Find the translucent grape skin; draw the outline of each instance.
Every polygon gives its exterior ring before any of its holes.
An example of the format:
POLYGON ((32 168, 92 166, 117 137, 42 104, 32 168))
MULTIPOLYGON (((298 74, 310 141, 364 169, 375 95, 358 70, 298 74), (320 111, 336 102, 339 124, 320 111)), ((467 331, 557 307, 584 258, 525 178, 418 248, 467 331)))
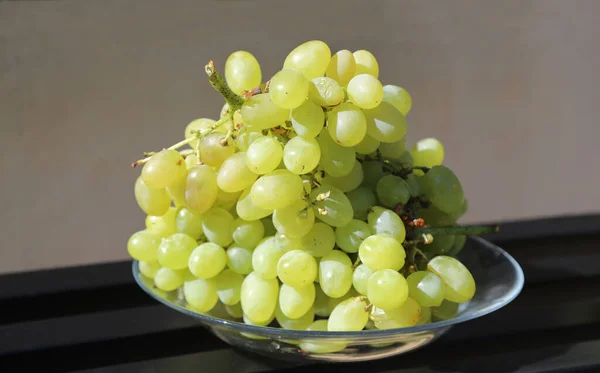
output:
POLYGON ((383 99, 393 105, 405 116, 409 113, 412 106, 412 99, 409 93, 403 88, 398 86, 392 85, 387 85, 383 87, 384 95, 383 99))
POLYGON ((177 182, 185 177, 187 173, 185 162, 183 158, 179 152, 175 150, 165 149, 154 155, 145 163, 142 170, 141 177, 146 185, 151 188, 165 188, 177 182))
MULTIPOLYGON (((255 205, 252 201, 250 194, 252 188, 248 188, 243 191, 238 200, 236 204, 236 212, 238 216, 242 219, 246 221, 253 221, 262 219, 272 214, 273 210, 269 210, 261 208, 255 205)), ((267 235, 266 232, 265 230, 265 235, 267 235)))
POLYGON ((304 189, 302 179, 298 176, 286 170, 276 170, 271 173, 261 176, 252 186, 250 193, 250 197, 254 205, 266 210, 273 210, 285 207, 291 204, 302 196, 304 189))
POLYGON ((203 163, 213 167, 218 167, 229 157, 234 154, 235 148, 234 141, 230 138, 226 139, 226 134, 214 132, 203 137, 200 141, 200 159, 203 163))
POLYGON ((352 275, 353 277, 352 263, 347 254, 339 250, 333 250, 321 258, 319 265, 319 283, 324 293, 333 298, 337 298, 342 296, 347 293, 352 286, 352 275))
POLYGON ((359 144, 363 139, 367 131, 367 124, 365 116, 360 108, 351 103, 343 103, 329 112, 327 116, 327 128, 332 139, 339 144, 346 147, 351 147, 359 144))
POLYGON ((400 177, 393 175, 386 175, 379 180, 376 187, 377 195, 382 205, 389 208, 393 208, 399 204, 403 205, 407 203, 411 195, 409 187, 405 180, 400 177))
POLYGON ((336 228, 335 232, 336 240, 336 244, 343 250, 348 253, 357 253, 361 244, 365 239, 373 234, 368 224, 362 220, 353 219, 347 224, 341 227, 336 228))
POLYGON ((157 271, 154 277, 154 282, 157 288, 164 291, 172 291, 180 287, 184 284, 184 276, 182 271, 178 271, 170 269, 165 267, 160 267, 157 271))
POLYGON ((259 242, 263 239, 264 235, 264 226, 261 220, 247 221, 242 219, 238 218, 234 221, 233 228, 232 239, 239 245, 250 249, 254 249, 259 242))
POLYGON ((333 227, 339 227, 347 225, 352 219, 354 214, 351 203, 343 192, 336 188, 326 184, 322 184, 321 186, 312 190, 311 195, 311 199, 315 201, 313 208, 317 218, 333 227))
POLYGON ((364 50, 356 50, 353 54, 355 60, 356 68, 356 75, 363 74, 368 74, 372 75, 377 78, 379 74, 379 68, 377 60, 371 52, 364 50))
POLYGON ((299 238, 307 234, 312 228, 314 224, 315 218, 312 208, 307 204, 305 200, 299 199, 291 204, 283 208, 275 210, 272 216, 273 222, 278 232, 280 232, 291 238, 299 238))
POLYGON ((377 107, 368 110, 364 110, 365 117, 367 122, 367 134, 376 139, 384 143, 387 142, 396 142, 402 140, 405 136, 407 132, 407 125, 405 117, 392 105, 390 103, 383 101, 377 107))
POLYGON ((156 261, 158 253, 158 248, 161 242, 161 236, 154 232, 147 230, 143 230, 137 232, 130 236, 127 245, 127 249, 130 256, 136 260, 145 261, 156 261))
POLYGON ((243 275, 247 275, 253 271, 252 264, 253 249, 251 249, 240 246, 234 244, 229 247, 226 252, 227 256, 227 267, 232 270, 243 275))
POLYGON ((164 215, 160 216, 147 216, 145 220, 146 230, 159 234, 161 237, 165 238, 175 233, 177 233, 177 229, 175 221, 177 212, 177 209, 172 207, 164 215))
POLYGON ((432 319, 439 320, 447 320, 452 318, 456 316, 458 312, 458 308, 459 304, 445 299, 439 307, 432 307, 431 310, 432 315, 432 319))
POLYGON ((251 172, 258 174, 265 174, 271 172, 277 168, 281 161, 283 156, 283 149, 277 138, 266 136, 264 136, 257 139, 248 147, 248 151, 246 153, 246 163, 251 172))
POLYGON ((364 175, 361 162, 356 159, 354 165, 350 173, 344 176, 340 177, 334 177, 327 175, 323 178, 323 183, 330 185, 338 189, 343 192, 348 192, 353 190, 359 187, 363 181, 364 175))
MULTIPOLYGON (((213 119, 207 118, 199 118, 190 122, 185 128, 184 135, 186 139, 197 136, 197 132, 207 131, 211 127, 217 122, 213 119)), ((227 129, 224 126, 220 126, 215 129, 215 132, 226 133, 227 129)), ((194 150, 199 140, 192 140, 188 145, 194 150)))
POLYGON ((279 285, 276 278, 268 279, 264 279, 253 272, 246 276, 242 284, 241 293, 241 304, 245 315, 251 320, 256 323, 263 323, 269 320, 274 313, 277 305, 279 290, 279 285))
POLYGON ((406 279, 397 271, 390 269, 383 269, 375 272, 369 277, 367 284, 367 295, 371 303, 376 307, 386 310, 392 310, 401 307, 406 300, 409 294, 409 289, 406 279))
POLYGON ((452 249, 455 240, 455 236, 451 235, 435 235, 433 240, 434 241, 428 244, 420 244, 419 247, 421 250, 427 253, 436 254, 448 253, 448 251, 452 249))
POLYGON ((380 330, 410 327, 416 325, 421 315, 421 307, 413 298, 408 297, 401 307, 389 310, 385 310, 376 308, 372 311, 372 315, 375 319, 375 326, 380 330))
POLYGON ((157 189, 148 187, 143 180, 142 177, 137 177, 134 188, 134 193, 136 201, 141 210, 148 215, 160 216, 166 213, 171 204, 171 200, 168 194, 164 188, 157 189))
POLYGON ((197 165, 190 170, 187 179, 185 195, 186 200, 186 204, 189 209, 197 214, 202 214, 210 209, 216 201, 218 192, 217 180, 217 176, 212 167, 205 165, 197 165))
POLYGON ((225 78, 229 87, 230 87, 233 92, 239 95, 244 91, 247 91, 259 86, 262 79, 262 75, 260 66, 257 60, 250 52, 244 51, 237 51, 228 56, 225 65, 225 78))
POLYGON ((345 96, 344 90, 337 81, 327 77, 316 77, 309 84, 309 99, 316 104, 324 108, 328 108, 336 106, 344 100, 345 96))
POLYGON ((351 172, 356 158, 356 154, 354 148, 341 146, 332 139, 327 129, 323 129, 317 138, 321 151, 321 161, 320 165, 323 169, 328 174, 334 177, 341 177, 346 175, 351 172))
POLYGON ((331 58, 331 51, 327 44, 319 40, 310 40, 298 46, 291 51, 285 59, 283 66, 286 69, 294 69, 300 71, 306 78, 310 80, 314 78, 324 76, 330 60, 331 58))
POLYGON ((310 232, 300 239, 301 241, 302 248, 315 257, 321 257, 332 251, 335 245, 335 234, 333 229, 329 225, 320 222, 316 222, 310 232))
POLYGON ((450 169, 444 166, 433 166, 423 177, 421 185, 424 193, 431 203, 443 212, 451 214, 461 210, 464 199, 464 192, 459 179, 450 169))
POLYGON ((321 150, 317 141, 313 138, 306 138, 299 136, 297 136, 288 141, 283 150, 283 160, 286 167, 292 173, 300 175, 309 173, 315 169, 319 163, 321 156, 321 150))
POLYGON ((187 264, 190 271, 193 275, 199 278, 208 279, 215 277, 225 268, 227 261, 227 255, 224 249, 220 246, 212 242, 208 242, 200 245, 192 251, 187 264))
MULTIPOLYGON (((304 351, 308 351, 314 353, 318 353, 322 354, 327 353, 331 353, 343 350, 347 345, 346 343, 337 341, 333 342, 315 342, 311 341, 309 342, 304 342, 300 343, 299 347, 304 351)), ((327 331, 328 320, 322 320, 315 320, 311 325, 306 328, 307 331, 327 331)))
POLYGON ((353 55, 351 51, 347 50, 340 50, 332 56, 326 71, 326 76, 331 78, 335 80, 343 86, 346 86, 348 83, 354 76, 356 72, 356 63, 353 55))
POLYGON ((400 243, 404 242, 406 234, 406 229, 401 219, 394 211, 378 206, 373 206, 368 214, 368 223, 374 233, 379 234, 386 234, 396 239, 400 243))
POLYGON ((157 259, 161 266, 175 270, 187 268, 190 255, 197 245, 197 243, 195 239, 183 233, 176 233, 163 239, 159 245, 157 259))
POLYGON ((203 229, 205 237, 211 242, 215 243, 223 247, 227 246, 233 242, 233 230, 234 218, 228 211, 218 207, 214 207, 208 211, 203 216, 203 229))
POLYGON ((371 276, 374 272, 370 268, 364 264, 359 264, 361 265, 357 266, 353 273, 353 287, 359 294, 367 296, 368 286, 368 281, 371 276))
POLYGON ((229 269, 224 269, 215 277, 216 289, 219 299, 224 305, 228 305, 230 306, 239 303, 241 296, 241 286, 244 279, 244 276, 229 269))
POLYGON ((376 151, 380 146, 381 142, 380 141, 375 139, 367 134, 365 134, 365 135, 361 141, 361 142, 356 145, 355 148, 356 153, 359 154, 367 155, 372 153, 376 151))
POLYGON ((328 320, 328 331, 359 331, 364 329, 369 319, 369 313, 367 310, 367 303, 360 298, 350 298, 338 304, 332 312, 328 320))
POLYGON ((227 210, 231 210, 236 204, 238 200, 242 193, 242 191, 235 192, 231 193, 218 189, 217 197, 215 202, 213 206, 215 207, 219 207, 223 208, 227 210))
POLYGON ((203 313, 210 311, 217 303, 219 298, 217 292, 216 284, 214 280, 196 279, 192 281, 186 281, 183 285, 183 291, 186 301, 191 307, 193 309, 198 312, 203 313))
POLYGON ((348 84, 346 91, 349 99, 353 104, 362 109, 372 109, 380 105, 383 100, 384 93, 382 85, 377 78, 370 74, 358 74, 352 78, 348 84))
POLYGON ((139 268, 141 273, 145 276, 151 279, 153 279, 160 268, 160 264, 156 261, 139 261, 139 268))
POLYGON ((420 140, 411 148, 410 153, 412 157, 414 166, 425 167, 429 168, 443 164, 445 151, 442 143, 437 139, 429 137, 420 140))
POLYGON ((306 100, 302 105, 292 110, 290 116, 290 120, 295 131, 298 135, 307 138, 314 138, 319 134, 323 127, 325 120, 325 115, 321 107, 310 100, 306 100))
POLYGON ((315 298, 315 287, 313 283, 310 283, 300 287, 294 287, 284 284, 280 285, 279 298, 279 306, 284 314, 291 319, 296 319, 301 317, 312 308, 315 298))
POLYGON ((194 213, 190 210, 184 207, 177 210, 177 214, 175 220, 175 222, 178 232, 186 234, 197 240, 201 237, 203 233, 202 224, 202 217, 194 213))
POLYGON ((223 191, 231 193, 241 191, 251 186, 259 176, 249 169, 246 162, 247 157, 247 153, 243 152, 238 152, 226 159, 221 166, 217 174, 217 185, 223 191))
POLYGON ((268 93, 253 95, 245 101, 241 109, 241 114, 245 124, 252 126, 253 129, 258 130, 262 130, 272 128, 282 124, 289 118, 289 110, 280 107, 275 104, 268 93))
POLYGON ((310 326, 314 322, 315 314, 313 309, 311 308, 304 314, 297 318, 289 318, 282 310, 279 303, 275 313, 275 317, 278 323, 283 329, 290 330, 304 330, 310 326))
POLYGON ((441 255, 435 257, 428 262, 427 267, 428 271, 435 273, 445 283, 445 291, 444 298, 452 302, 459 303, 465 302, 471 299, 474 295, 476 291, 476 285, 473 277, 469 270, 462 263, 456 259, 448 256, 441 255))
POLYGON ((277 277, 277 267, 280 259, 286 251, 277 244, 274 237, 268 237, 263 239, 255 249, 252 256, 252 266, 255 274, 265 279, 273 279, 277 277))
POLYGON ((272 101, 281 108, 288 109, 293 109, 298 107, 307 99, 309 90, 309 81, 300 71, 293 69, 285 69, 278 72, 271 78, 269 88, 269 93, 272 101))
POLYGON ((439 307, 444 299, 444 285, 442 281, 438 276, 431 272, 425 271, 416 271, 408 276, 407 280, 409 292, 409 295, 419 303, 422 307, 439 307))
POLYGON ((371 188, 365 186, 361 186, 345 194, 346 195, 351 204, 354 214, 354 219, 362 220, 366 220, 371 207, 375 206, 377 203, 376 197, 371 188))
POLYGON ((384 269, 390 269, 397 271, 401 269, 404 264, 406 256, 406 252, 400 243, 392 237, 384 234, 377 234, 369 237, 363 241, 359 248, 359 255, 361 262, 368 266, 371 270, 376 271, 384 269))
POLYGON ((392 159, 397 160, 401 158, 404 154, 406 150, 406 140, 404 137, 403 139, 395 142, 387 142, 381 143, 379 147, 379 151, 382 157, 388 159, 392 159))
POLYGON ((314 257, 305 251, 301 250, 293 250, 285 253, 279 260, 277 264, 277 275, 283 283, 289 286, 299 288, 309 284, 312 284, 317 277, 318 271, 317 263, 314 257))

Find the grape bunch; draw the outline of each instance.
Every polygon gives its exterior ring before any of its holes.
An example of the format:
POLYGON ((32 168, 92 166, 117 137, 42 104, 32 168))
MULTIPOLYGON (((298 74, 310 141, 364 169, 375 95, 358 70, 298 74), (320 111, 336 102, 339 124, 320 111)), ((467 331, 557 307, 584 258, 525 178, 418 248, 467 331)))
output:
POLYGON ((466 211, 467 204, 460 181, 451 169, 444 165, 444 147, 436 138, 425 138, 407 149, 405 139, 412 98, 401 86, 382 84, 379 79, 379 65, 374 55, 366 50, 332 52, 326 43, 314 39, 298 46, 286 56, 281 70, 264 83, 260 65, 251 53, 239 50, 226 59, 224 77, 217 72, 212 61, 205 68, 211 84, 226 99, 217 119, 199 118, 185 126, 183 141, 134 163, 143 166, 133 188, 138 207, 147 215, 144 229, 133 234, 126 245, 130 256, 139 261, 140 273, 160 291, 179 293, 191 310, 261 326, 278 326, 285 329, 306 330, 352 331, 409 327, 454 317, 460 303, 470 300, 477 289, 471 273, 456 257, 467 237, 449 230, 466 211))

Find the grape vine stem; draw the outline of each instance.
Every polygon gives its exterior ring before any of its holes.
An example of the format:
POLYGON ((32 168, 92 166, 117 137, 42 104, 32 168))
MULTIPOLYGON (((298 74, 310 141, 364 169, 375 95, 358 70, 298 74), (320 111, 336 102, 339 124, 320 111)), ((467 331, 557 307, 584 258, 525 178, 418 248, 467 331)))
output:
POLYGON ((442 227, 420 228, 415 228, 413 232, 417 235, 425 234, 440 235, 465 235, 469 236, 476 235, 481 235, 495 233, 499 232, 500 229, 499 226, 454 226, 450 227, 442 227))
POLYGON ((244 102, 243 98, 232 91, 221 74, 215 70, 215 66, 212 60, 205 66, 205 71, 208 77, 210 83, 225 99, 229 107, 229 111, 232 113, 241 108, 241 107, 244 102))

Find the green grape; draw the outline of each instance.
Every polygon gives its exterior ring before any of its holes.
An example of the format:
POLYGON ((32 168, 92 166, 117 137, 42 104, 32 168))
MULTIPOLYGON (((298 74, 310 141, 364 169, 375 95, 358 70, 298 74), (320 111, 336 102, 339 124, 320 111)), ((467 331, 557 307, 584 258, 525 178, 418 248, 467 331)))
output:
MULTIPOLYGON (((298 238, 293 238, 287 237, 284 233, 274 232, 274 238, 276 243, 280 248, 286 252, 294 250, 304 250, 302 245, 302 241, 298 238)), ((271 221, 271 219, 268 220, 271 221)))
POLYGON ((353 272, 353 286, 356 291, 360 294, 366 296, 368 291, 368 283, 369 279, 374 273, 369 267, 364 264, 360 264, 353 272))
POLYGON ((351 51, 347 50, 341 50, 332 56, 328 66, 326 70, 326 76, 331 78, 337 81, 340 85, 345 86, 347 85, 349 81, 353 78, 356 72, 356 63, 353 55, 351 51))
POLYGON ((235 152, 235 147, 233 139, 229 138, 226 139, 226 135, 221 133, 214 132, 207 135, 200 140, 200 160, 205 164, 214 167, 218 167, 235 152))
POLYGON ((391 269, 383 269, 375 272, 370 276, 367 282, 367 296, 373 305, 384 310, 393 310, 402 306, 407 299, 409 294, 409 290, 407 281, 401 273, 391 269))
POLYGON ((227 246, 233 242, 233 230, 234 218, 228 211, 218 207, 214 207, 203 215, 203 220, 202 224, 205 237, 211 242, 215 243, 223 247, 227 246))
POLYGON ((323 128, 325 120, 325 115, 321 107, 310 100, 306 100, 303 104, 291 111, 290 120, 295 131, 298 135, 307 138, 313 138, 317 136, 323 128))
POLYGON ((338 189, 343 192, 348 192, 353 190, 357 188, 361 185, 364 176, 361 162, 356 159, 351 172, 345 176, 339 177, 334 177, 326 175, 323 180, 323 184, 327 184, 337 188, 338 189))
POLYGON ((467 237, 464 235, 457 235, 453 237, 455 237, 455 241, 452 247, 448 252, 447 255, 450 256, 456 257, 458 254, 463 248, 466 242, 467 237))
POLYGON ((315 284, 315 290, 316 296, 315 294, 314 308, 315 314, 321 317, 328 317, 333 309, 329 307, 330 303, 330 299, 343 299, 341 298, 331 298, 324 293, 319 284, 315 284))
POLYGON ((301 250, 293 250, 285 253, 279 260, 277 266, 277 275, 282 282, 288 286, 300 288, 313 283, 317 276, 318 270, 317 263, 314 257, 305 251, 301 250))
POLYGON ((280 303, 277 308, 275 312, 275 317, 281 328, 288 330, 306 330, 314 321, 315 314, 313 309, 309 308, 304 314, 297 318, 291 318, 286 315, 283 311, 280 303))
POLYGON ((423 167, 427 167, 429 168, 443 164, 444 156, 444 147, 436 138, 425 138, 420 140, 411 148, 410 153, 412 157, 414 166, 423 167))
MULTIPOLYGON (((229 314, 226 309, 226 305, 219 301, 217 301, 217 302, 213 308, 207 312, 203 313, 205 314, 218 319, 231 320, 232 320, 229 314)), ((239 301, 237 304, 239 305, 239 301)))
POLYGON ((184 159, 179 152, 175 150, 165 149, 151 157, 144 165, 142 170, 141 177, 146 185, 150 188, 163 188, 172 185, 185 177, 187 173, 184 159))
POLYGON ((314 202, 313 207, 315 214, 317 218, 333 227, 339 227, 344 226, 350 222, 354 214, 351 203, 344 193, 338 189, 332 186, 323 183, 320 187, 314 189, 311 193, 311 198, 314 202))
POLYGON ((440 210, 448 214, 452 214, 461 210, 464 199, 464 192, 461 184, 457 176, 448 168, 444 166, 433 166, 423 177, 422 189, 425 195, 432 204, 440 210))
POLYGON ((127 245, 127 249, 130 256, 135 259, 141 261, 153 261, 157 259, 158 252, 158 248, 161 242, 161 236, 158 234, 149 230, 143 230, 137 232, 130 236, 127 245))
POLYGON ((458 217, 454 214, 450 214, 443 212, 431 204, 428 208, 420 209, 417 213, 417 217, 424 219, 427 225, 433 227, 442 227, 451 226, 455 225, 458 217))
POLYGON ((289 53, 286 58, 283 65, 284 69, 294 69, 300 71, 308 80, 318 77, 324 76, 330 60, 331 58, 331 51, 327 44, 319 40, 310 40, 298 46, 289 53))
POLYGON ((439 320, 441 321, 451 319, 457 315, 458 311, 459 304, 448 300, 444 300, 440 306, 431 308, 432 319, 439 320))
POLYGON ((269 92, 272 102, 282 108, 287 109, 293 109, 298 107, 307 99, 309 90, 309 81, 300 71, 293 69, 285 69, 278 72, 270 79, 269 92))
POLYGON ((243 312, 240 301, 239 302, 235 304, 230 306, 229 305, 225 305, 225 309, 229 316, 230 316, 235 319, 242 319, 243 317, 243 312))
POLYGON ((260 138, 264 137, 261 131, 257 131, 253 128, 249 126, 245 126, 237 132, 238 134, 235 139, 236 148, 240 151, 244 152, 248 150, 249 146, 255 141, 260 138))
POLYGON ((197 165, 190 170, 187 179, 186 190, 185 192, 186 204, 189 209, 197 214, 202 214, 211 208, 215 202, 218 194, 217 177, 216 173, 211 166, 203 165, 197 165))
POLYGON ((369 313, 367 310, 367 302, 359 298, 349 298, 338 304, 332 312, 328 320, 328 331, 359 331, 364 329, 369 319, 369 313))
POLYGON ((216 282, 210 278, 209 280, 203 279, 197 279, 190 281, 186 281, 183 285, 183 291, 186 301, 191 308, 195 311, 202 313, 210 311, 217 303, 219 298, 218 298, 216 282))
POLYGON ((406 252, 400 243, 391 236, 383 234, 377 234, 369 237, 363 241, 359 248, 359 255, 361 262, 368 266, 371 270, 376 271, 384 269, 391 269, 397 271, 401 269, 404 264, 406 256, 406 252))
POLYGON ((321 151, 321 162, 320 166, 330 175, 334 177, 341 177, 346 175, 352 171, 356 157, 354 148, 345 147, 340 145, 333 141, 327 129, 323 129, 317 138, 321 151))
POLYGON ((213 206, 216 207, 220 207, 229 210, 233 208, 236 204, 238 200, 241 195, 242 191, 232 192, 233 193, 226 192, 220 189, 218 189, 217 197, 215 202, 213 206))
MULTIPOLYGON (((275 318, 275 312, 277 311, 273 311, 273 314, 266 320, 259 323, 256 322, 252 320, 245 314, 243 314, 243 322, 246 324, 256 326, 266 326, 272 323, 275 318)), ((243 335, 250 338, 255 339, 267 339, 266 337, 258 336, 254 334, 246 333, 240 333, 243 335)))
POLYGON ((241 293, 241 304, 243 311, 247 318, 255 323, 263 323, 272 320, 277 305, 279 289, 277 278, 265 279, 253 272, 246 276, 242 284, 241 293))
POLYGON ((421 315, 421 307, 413 298, 408 297, 400 308, 385 310, 375 307, 371 314, 374 319, 376 327, 381 330, 411 327, 416 325, 421 315))
POLYGON ((312 308, 315 298, 315 287, 312 282, 301 287, 294 287, 284 284, 281 285, 279 295, 279 305, 283 314, 292 319, 296 319, 301 317, 312 308))
POLYGON ((261 218, 261 220, 265 228, 265 232, 264 236, 266 237, 270 236, 274 236, 278 233, 272 221, 272 217, 263 217, 265 218, 261 218))
POLYGON ((445 284, 445 291, 444 298, 455 303, 460 303, 468 301, 474 296, 476 289, 476 285, 473 277, 469 270, 462 263, 456 259, 448 256, 436 256, 428 262, 427 267, 428 271, 432 272, 439 276, 445 284))
POLYGON ((165 188, 168 194, 170 199, 172 199, 175 206, 179 208, 180 207, 186 206, 186 201, 185 194, 187 181, 187 177, 188 173, 186 167, 186 176, 175 183, 165 188))
MULTIPOLYGON (((197 136, 197 132, 205 132, 210 130, 208 129, 217 124, 215 120, 207 118, 199 118, 194 120, 187 125, 185 129, 184 135, 186 139, 197 136)), ((218 126, 214 131, 222 133, 226 133, 227 129, 223 126, 218 126)), ((189 146, 193 149, 195 149, 197 144, 198 144, 198 140, 194 140, 189 143, 189 146)))
POLYGON ((366 119, 361 109, 351 103, 343 103, 329 112, 327 116, 327 128, 331 138, 337 143, 345 147, 351 147, 360 143, 363 139, 366 133, 367 129, 366 119))
POLYGON ((156 271, 154 278, 154 282, 157 288, 164 291, 172 291, 180 287, 184 284, 184 272, 170 269, 165 267, 162 267, 156 271))
POLYGON ((262 80, 262 75, 260 65, 254 56, 250 53, 246 51, 241 50, 233 53, 228 57, 225 63, 225 78, 228 85, 234 93, 239 95, 244 91, 248 91, 259 86, 262 80))
POLYGON ((238 245, 252 249, 254 249, 259 242, 263 239, 264 235, 264 226, 261 220, 250 221, 246 221, 242 219, 238 218, 233 222, 233 229, 232 238, 238 245))
POLYGON ((386 175, 379 180, 376 188, 377 196, 382 205, 386 207, 393 208, 399 204, 403 205, 407 203, 411 195, 409 187, 405 180, 400 177, 393 175, 386 175))
POLYGON ((355 148, 356 153, 359 154, 367 155, 372 153, 376 151, 380 146, 381 142, 372 137, 367 134, 365 134, 365 135, 361 141, 361 142, 356 145, 355 148))
POLYGON ((298 176, 286 170, 276 170, 268 174, 261 176, 252 186, 250 193, 250 197, 254 205, 266 210, 273 210, 285 207, 302 197, 304 189, 302 179, 298 176))
POLYGON ((403 156, 406 150, 406 142, 405 138, 395 142, 386 142, 382 143, 379 147, 379 151, 381 156, 386 159, 395 159, 393 160, 399 159, 403 156))
MULTIPOLYGON (((347 343, 337 341, 333 342, 329 341, 324 342, 308 341, 300 343, 299 347, 304 351, 307 351, 313 353, 331 353, 340 351, 347 347, 347 343)), ((305 329, 308 331, 328 331, 328 320, 315 320, 310 326, 305 329)))
POLYGON ((451 250, 454 244, 455 240, 455 236, 451 235, 433 235, 433 242, 426 244, 420 244, 419 247, 422 250, 428 253, 435 254, 439 254, 446 253, 451 250))
POLYGON ((192 251, 187 264, 190 271, 195 277, 207 279, 213 278, 219 274, 225 267, 228 259, 228 257, 224 249, 220 246, 211 242, 206 242, 198 246, 192 251))
POLYGON ((202 224, 202 217, 194 213, 186 208, 180 208, 177 213, 175 220, 176 225, 179 232, 190 236, 196 240, 200 239, 203 233, 202 224))
POLYGON ((280 107, 275 104, 268 93, 253 95, 245 101, 241 109, 241 113, 244 123, 251 126, 256 130, 260 130, 269 129, 283 124, 289 118, 289 110, 280 107))
POLYGON ((368 74, 358 74, 352 78, 348 84, 346 90, 349 100, 361 109, 372 109, 378 106, 383 100, 383 87, 380 81, 372 75, 368 74))
POLYGON ((379 234, 385 234, 395 238, 398 243, 403 243, 406 235, 406 230, 404 224, 398 215, 394 211, 377 206, 373 206, 368 215, 368 223, 374 233, 379 234))
POLYGON ((409 187, 410 192, 412 197, 416 197, 420 196, 421 192, 420 183, 420 177, 413 174, 410 174, 406 176, 405 180, 409 187))
POLYGON ((317 141, 313 138, 306 138, 299 136, 297 136, 288 141, 284 148, 283 155, 283 160, 286 168, 291 172, 299 175, 308 173, 314 170, 319 163, 321 156, 321 150, 317 141))
POLYGON ((163 239, 158 246, 158 254, 157 258, 161 266, 175 270, 183 269, 187 267, 188 261, 192 252, 197 245, 197 243, 195 239, 183 233, 176 233, 163 239))
POLYGON ((273 222, 278 232, 285 234, 288 238, 299 238, 307 234, 312 228, 315 221, 315 217, 312 208, 308 205, 306 201, 302 199, 299 199, 291 204, 283 208, 275 210, 272 216, 273 222))
POLYGON ((422 307, 436 307, 440 306, 444 298, 444 285, 442 281, 438 276, 431 272, 425 271, 418 271, 409 275, 407 279, 410 297, 414 298, 422 307))
POLYGON ((139 269, 142 274, 148 278, 153 279, 155 276, 159 268, 161 268, 159 263, 155 260, 153 261, 139 261, 139 269))
POLYGON ((255 249, 252 256, 252 266, 255 274, 265 279, 273 279, 277 277, 277 266, 280 259, 286 251, 277 245, 275 238, 271 236, 262 240, 255 249))
POLYGON ((229 269, 224 269, 215 277, 216 289, 219 300, 225 305, 233 305, 239 303, 241 296, 241 287, 244 277, 240 274, 229 269))
MULTIPOLYGON (((269 210, 261 208, 255 205, 252 201, 250 194, 252 188, 248 188, 243 191, 238 200, 236 206, 236 211, 238 216, 242 219, 248 221, 253 221, 262 219, 272 214, 273 210, 269 210)), ((265 235, 269 235, 265 231, 265 235)))
POLYGON ((227 258, 227 267, 232 270, 243 275, 249 274, 253 270, 252 263, 253 249, 247 248, 233 244, 228 248, 226 252, 227 258))
POLYGON ((309 99, 316 104, 324 108, 328 108, 336 106, 343 102, 345 97, 344 90, 337 81, 327 77, 318 77, 313 79, 309 84, 309 99))
POLYGON ((140 176, 136 180, 134 188, 134 193, 136 201, 141 210, 148 215, 160 216, 166 213, 171 204, 171 200, 168 194, 164 188, 157 189, 148 187, 140 176))
POLYGON ((342 296, 347 293, 352 286, 353 274, 352 263, 347 254, 339 250, 334 250, 323 256, 319 263, 319 282, 324 293, 333 298, 337 298, 342 296))
POLYGON ((246 163, 247 153, 243 152, 238 152, 225 160, 221 166, 217 174, 217 185, 222 190, 230 193, 240 191, 249 187, 254 183, 258 176, 258 175, 249 169, 246 163))
POLYGON ((385 101, 380 103, 377 107, 364 111, 367 123, 367 134, 380 141, 383 143, 387 142, 390 143, 399 141, 403 139, 407 132, 407 125, 405 117, 392 105, 385 101))
POLYGON ((431 323, 432 313, 431 314, 431 309, 432 308, 428 307, 421 306, 421 312, 418 320, 416 324, 417 325, 422 325, 431 323))
POLYGON ((377 184, 382 177, 388 174, 383 168, 383 164, 381 162, 373 161, 363 161, 362 164, 364 177, 363 180, 363 185, 369 187, 375 191, 377 184))
POLYGON ((177 233, 177 229, 175 221, 177 209, 172 207, 167 211, 167 213, 161 216, 147 216, 145 220, 146 230, 159 234, 163 238, 167 237, 175 233, 177 233))
POLYGON ((412 106, 412 99, 409 93, 403 88, 398 86, 392 85, 387 85, 383 87, 384 95, 383 100, 393 105, 405 116, 409 113, 412 106))
POLYGON ((249 170, 256 174, 263 174, 271 172, 277 168, 281 161, 283 156, 283 150, 281 145, 275 137, 264 136, 263 137, 256 139, 248 148, 246 155, 246 165, 248 166, 249 170))
POLYGON ((371 208, 377 204, 377 201, 375 195, 371 189, 371 188, 365 186, 361 186, 345 194, 346 195, 351 204, 354 214, 354 219, 363 220, 367 220, 368 212, 371 208))
POLYGON ((361 244, 365 239, 373 234, 368 224, 362 220, 353 219, 347 224, 341 227, 336 228, 335 232, 336 240, 336 244, 343 250, 348 253, 357 253, 361 244))
POLYGON ((194 154, 190 154, 185 157, 186 169, 189 171, 194 167, 198 165, 198 157, 194 154))
POLYGON ((356 75, 363 74, 369 74, 377 78, 379 74, 379 68, 378 63, 376 59, 373 54, 366 50, 356 50, 353 54, 355 60, 356 68, 356 75))

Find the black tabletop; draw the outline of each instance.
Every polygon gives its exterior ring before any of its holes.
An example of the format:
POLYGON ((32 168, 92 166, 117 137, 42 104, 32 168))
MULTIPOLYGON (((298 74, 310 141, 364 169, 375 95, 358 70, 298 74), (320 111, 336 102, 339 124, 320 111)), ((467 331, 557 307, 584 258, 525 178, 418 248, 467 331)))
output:
MULTIPOLYGON (((0 372, 29 371, 42 368, 44 372, 170 372, 305 372, 312 369, 337 367, 320 363, 290 363, 267 359, 233 349, 208 332, 193 319, 162 306, 141 291, 133 281, 130 261, 12 274, 0 276, 0 372)), ((346 372, 545 372, 600 371, 600 214, 502 223, 500 234, 486 237, 504 248, 519 261, 525 272, 526 284, 520 296, 506 307, 485 317, 456 326, 439 340, 419 350, 395 357, 369 362, 336 365, 346 372)))

